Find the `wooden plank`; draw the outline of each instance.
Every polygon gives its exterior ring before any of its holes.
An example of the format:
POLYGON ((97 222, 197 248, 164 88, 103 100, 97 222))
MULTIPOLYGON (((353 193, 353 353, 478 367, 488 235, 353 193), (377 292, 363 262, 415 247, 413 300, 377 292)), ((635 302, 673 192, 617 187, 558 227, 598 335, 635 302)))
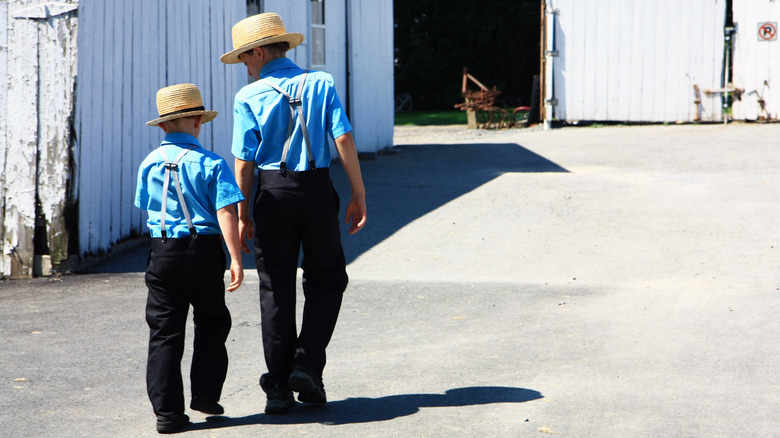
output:
MULTIPOLYGON (((208 25, 210 0, 197 0, 196 7, 190 9, 191 13, 191 19, 190 38, 193 42, 192 46, 196 56, 191 59, 195 62, 196 84, 200 89, 204 105, 208 108, 215 108, 211 98, 211 91, 213 84, 210 71, 213 60, 211 54, 211 37, 210 30, 208 25)), ((213 134, 214 120, 203 126, 201 132, 201 138, 203 146, 209 150, 213 150, 213 134)))
POLYGON ((334 79, 339 96, 343 97, 347 97, 347 83, 346 36, 346 1, 325 1, 325 35, 326 65, 325 70, 331 73, 334 79))
POLYGON ((84 6, 91 6, 90 21, 83 20, 88 28, 83 30, 90 32, 82 40, 90 40, 88 53, 82 53, 80 60, 89 64, 85 67, 90 69, 90 82, 83 81, 78 89, 90 88, 89 97, 82 122, 82 139, 80 163, 82 185, 79 198, 80 214, 80 255, 96 253, 100 247, 99 237, 102 231, 101 222, 109 217, 110 212, 104 210, 101 195, 103 186, 110 185, 110 180, 102 180, 103 163, 101 146, 104 140, 103 100, 106 91, 104 85, 104 69, 101 61, 105 55, 103 49, 105 42, 102 36, 105 31, 104 24, 104 2, 91 2, 84 6))
POLYGON ((392 128, 394 105, 392 81, 392 2, 387 0, 372 2, 351 2, 349 11, 351 47, 350 55, 351 81, 350 91, 351 113, 358 152, 371 153, 392 145, 392 128), (359 81, 365 77, 372 77, 373 81, 359 81))
MULTIPOLYGON (((4 245, 5 256, 10 257, 10 277, 15 278, 26 278, 32 276, 33 260, 33 240, 35 220, 37 140, 38 132, 37 100, 29 97, 38 95, 38 65, 29 59, 37 59, 38 51, 38 26, 35 21, 27 19, 9 19, 8 50, 7 62, 8 76, 8 108, 13 108, 7 115, 7 151, 5 167, 6 174, 14 176, 6 180, 5 215, 3 226, 5 228, 4 245)), ((15 0, 9 2, 10 11, 14 11, 30 3, 26 1, 15 0)))
MULTIPOLYGON (((162 24, 167 27, 165 45, 168 55, 165 59, 165 66, 167 70, 167 76, 164 86, 168 86, 182 82, 181 74, 183 67, 179 54, 188 50, 189 48, 182 45, 183 41, 180 36, 186 23, 183 23, 181 19, 172 20, 171 18, 176 16, 178 10, 172 2, 165 2, 166 7, 165 16, 168 21, 162 24)), ((160 29, 166 28, 162 26, 160 29)))
POLYGON ((610 82, 614 81, 615 92, 610 91, 608 99, 608 119, 618 119, 629 120, 631 111, 631 86, 632 82, 631 69, 634 62, 631 51, 633 43, 632 38, 633 27, 630 22, 633 16, 634 2, 623 2, 619 0, 614 0, 613 6, 619 9, 619 13, 616 19, 617 36, 612 37, 618 38, 617 59, 618 65, 616 69, 617 74, 615 78, 610 79, 610 82))
POLYGON ((88 231, 88 220, 85 212, 87 208, 83 205, 87 188, 86 179, 86 173, 84 169, 84 160, 81 158, 89 141, 88 137, 93 130, 93 126, 90 122, 89 111, 91 107, 92 95, 92 87, 85 84, 94 84, 94 79, 91 59, 95 59, 93 49, 94 41, 91 23, 96 22, 92 18, 94 10, 94 1, 80 4, 78 23, 78 49, 79 53, 78 70, 76 85, 76 111, 74 123, 75 137, 73 154, 76 165, 74 180, 75 189, 74 200, 78 208, 78 248, 71 248, 70 253, 77 252, 79 256, 84 253, 86 247, 88 231))
POLYGON ((211 0, 208 5, 208 17, 209 51, 208 55, 209 77, 208 95, 203 97, 213 109, 219 112, 217 118, 211 122, 211 136, 209 140, 209 148, 223 157, 228 158, 224 153, 225 145, 230 137, 225 137, 225 125, 231 113, 226 112, 224 96, 229 93, 226 89, 227 78, 218 58, 223 52, 225 35, 224 34, 224 27, 221 23, 219 9, 223 10, 211 0))
POLYGON ((102 145, 104 181, 110 181, 110 185, 102 189, 101 198, 110 211, 110 221, 105 221, 100 244, 100 249, 109 249, 111 245, 118 241, 121 236, 123 189, 122 185, 123 181, 122 175, 124 166, 121 110, 122 90, 121 78, 124 67, 124 6, 126 2, 119 0, 105 0, 106 5, 105 24, 105 40, 103 63, 105 67, 103 82, 106 91, 103 116, 104 124, 104 140, 102 145))
MULTIPOLYGON (((143 11, 147 10, 149 0, 139 0, 139 7, 127 10, 132 23, 131 56, 132 61, 131 70, 129 98, 131 105, 129 121, 129 134, 131 138, 131 182, 133 193, 128 201, 132 205, 134 201, 135 187, 137 179, 138 167, 143 159, 142 152, 146 150, 143 143, 144 131, 148 131, 143 118, 144 98, 140 79, 143 73, 143 64, 145 48, 143 41, 144 28, 142 22, 143 11)), ((131 225, 130 232, 141 234, 145 232, 141 210, 132 206, 131 211, 131 225)))
POLYGON ((104 4, 102 24, 103 28, 100 56, 102 69, 100 83, 102 94, 98 102, 100 111, 98 120, 101 127, 100 142, 96 145, 97 149, 99 166, 96 170, 100 182, 97 197, 99 210, 93 212, 97 227, 96 239, 92 247, 93 252, 98 253, 108 249, 113 240, 113 234, 112 230, 116 216, 115 205, 113 199, 117 189, 117 183, 113 176, 115 167, 114 156, 111 150, 115 146, 114 125, 116 121, 113 101, 115 82, 114 77, 113 55, 115 35, 113 18, 115 4, 114 0, 104 0, 104 4))
POLYGON ((629 88, 628 96, 629 110, 627 121, 638 121, 642 120, 643 95, 641 86, 645 72, 642 51, 644 43, 647 39, 644 35, 643 17, 647 2, 643 2, 639 4, 634 3, 632 12, 630 18, 632 24, 631 29, 631 54, 629 88))
POLYGON ((116 144, 119 148, 120 168, 119 167, 120 188, 115 197, 119 205, 118 212, 117 229, 113 230, 114 242, 128 235, 132 228, 133 207, 132 202, 135 183, 132 177, 135 164, 133 159, 132 114, 131 100, 132 92, 132 79, 133 66, 126 61, 133 59, 133 35, 136 31, 132 26, 132 11, 125 7, 128 3, 124 2, 116 7, 120 13, 116 14, 116 28, 115 32, 118 37, 116 44, 117 50, 121 50, 122 56, 114 58, 116 75, 120 78, 119 83, 115 82, 115 96, 114 101, 118 118, 117 131, 119 138, 116 144))
MULTIPOLYGON (((687 83, 686 71, 682 68, 681 47, 686 44, 681 44, 682 38, 681 14, 689 12, 681 2, 676 2, 673 6, 669 0, 664 2, 664 20, 667 24, 667 31, 664 36, 664 50, 657 55, 664 57, 662 63, 666 65, 664 69, 664 74, 659 78, 663 80, 663 85, 659 84, 660 93, 666 106, 662 116, 662 121, 675 122, 688 121, 680 117, 679 109, 680 97, 687 95, 685 86, 681 88, 681 84, 687 83)), ((693 17, 685 17, 689 20, 693 17)))
MULTIPOLYGON (((6 205, 6 197, 5 182, 7 173, 6 170, 6 155, 8 151, 7 134, 7 115, 9 107, 8 102, 8 71, 7 67, 8 57, 8 2, 2 2, 0 5, 0 78, 3 78, 3 86, 0 86, 0 205, 6 205)), ((11 259, 6 255, 5 226, 0 226, 0 279, 10 273, 10 263, 11 259)), ((5 224, 5 209, 0 207, 0 224, 5 224)))
MULTIPOLYGON (((48 254, 50 261, 46 265, 58 268, 61 262, 67 260, 68 252, 68 232, 66 224, 66 210, 68 203, 68 182, 71 171, 70 158, 70 120, 74 105, 74 80, 76 76, 77 55, 76 40, 76 13, 74 11, 39 21, 39 59, 51 61, 39 63, 39 117, 41 121, 38 139, 38 197, 42 224, 46 230, 38 235, 45 235, 47 240, 39 245, 42 257, 48 254)), ((52 272, 39 272, 43 275, 48 275, 52 272)))

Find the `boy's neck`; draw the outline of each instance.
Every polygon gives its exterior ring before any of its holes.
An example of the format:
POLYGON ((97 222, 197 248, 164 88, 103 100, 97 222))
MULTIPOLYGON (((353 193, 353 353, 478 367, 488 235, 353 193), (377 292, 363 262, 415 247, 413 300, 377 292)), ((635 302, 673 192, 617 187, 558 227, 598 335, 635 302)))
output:
POLYGON ((199 130, 191 129, 192 130, 182 129, 178 129, 173 131, 168 132, 168 134, 174 134, 178 133, 183 134, 188 134, 196 138, 197 139, 199 135, 199 130))

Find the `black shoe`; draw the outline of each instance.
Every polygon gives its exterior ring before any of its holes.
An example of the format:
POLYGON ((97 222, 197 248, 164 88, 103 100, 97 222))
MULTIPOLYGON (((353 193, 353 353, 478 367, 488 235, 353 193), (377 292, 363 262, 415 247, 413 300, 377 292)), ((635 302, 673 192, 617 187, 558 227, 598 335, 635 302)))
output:
POLYGON ((304 403, 323 404, 327 403, 326 395, 321 378, 312 375, 310 371, 302 367, 295 367, 289 377, 288 382, 288 386, 291 390, 299 393, 298 400, 304 403))
POLYGON ((191 400, 190 408, 194 410, 213 415, 220 415, 224 413, 224 408, 218 403, 209 399, 196 397, 191 400))
POLYGON ((265 413, 271 415, 280 415, 287 414, 295 404, 292 392, 287 389, 277 385, 273 388, 267 391, 267 401, 265 409, 265 413))
POLYGON ((157 417, 156 428, 159 433, 174 433, 184 430, 189 424, 189 417, 184 414, 176 414, 168 416, 158 415, 157 417))

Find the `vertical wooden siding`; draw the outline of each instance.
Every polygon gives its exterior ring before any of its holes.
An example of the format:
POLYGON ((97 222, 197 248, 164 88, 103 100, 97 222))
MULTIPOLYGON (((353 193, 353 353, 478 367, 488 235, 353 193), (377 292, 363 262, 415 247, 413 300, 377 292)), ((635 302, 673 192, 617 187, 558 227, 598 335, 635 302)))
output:
POLYGON ((348 4, 349 24, 349 68, 350 106, 356 144, 359 152, 367 152, 372 153, 393 145, 394 110, 393 47, 393 4, 391 0, 350 0, 348 4))
MULTIPOLYGON (((661 122, 694 121, 698 112, 694 99, 694 84, 701 89, 719 88, 723 56, 723 26, 725 15, 725 0, 661 0, 642 2, 627 2, 623 0, 551 0, 552 7, 557 10, 555 32, 555 48, 559 54, 554 60, 554 93, 558 102, 554 116, 560 120, 574 121, 579 120, 661 122)), ((702 121, 721 120, 720 96, 702 94, 699 110, 702 121)))
MULTIPOLYGON (((39 255, 46 254, 55 265, 67 258, 68 236, 66 226, 70 149, 70 123, 72 114, 74 78, 76 63, 75 47, 77 23, 75 11, 45 15, 24 12, 45 2, 37 0, 13 0, 0 3, 0 76, 6 80, 0 95, 3 114, 0 118, 0 190, 2 231, 0 231, 0 277, 6 275, 17 278, 28 277, 32 274, 34 257, 33 237, 38 223, 39 255)), ((59 5, 76 5, 76 1, 58 1, 59 5)))
POLYGON ((780 82, 774 81, 774 77, 780 76, 780 38, 772 41, 760 41, 758 35, 758 23, 769 22, 780 24, 780 3, 768 0, 754 1, 735 1, 733 7, 733 17, 737 31, 734 38, 733 83, 736 87, 745 90, 740 99, 735 99, 733 103, 733 115, 735 119, 755 120, 760 119, 777 119, 780 115, 780 82), (764 100, 765 110, 761 111, 760 99, 764 100))
POLYGON ((75 152, 77 165, 79 251, 81 255, 105 251, 114 243, 131 235, 146 233, 145 215, 133 206, 137 169, 142 159, 157 146, 164 135, 160 129, 146 126, 145 122, 157 117, 155 94, 159 88, 177 83, 188 82, 199 85, 206 107, 219 111, 219 116, 201 130, 200 141, 206 147, 229 159, 232 133, 232 104, 234 93, 246 81, 245 69, 223 65, 218 58, 231 46, 230 31, 231 25, 246 15, 246 0, 189 0, 185 3, 171 0, 135 0, 131 2, 116 0, 81 0, 79 8, 79 65, 77 87, 75 152))

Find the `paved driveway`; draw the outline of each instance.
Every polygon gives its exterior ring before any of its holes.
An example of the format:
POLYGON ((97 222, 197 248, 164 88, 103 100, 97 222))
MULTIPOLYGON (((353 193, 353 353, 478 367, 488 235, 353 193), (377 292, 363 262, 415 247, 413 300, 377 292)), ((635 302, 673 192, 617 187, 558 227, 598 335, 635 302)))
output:
MULTIPOLYGON (((469 131, 461 127, 396 129, 394 153, 361 162, 368 192, 369 223, 357 236, 343 236, 351 281, 331 347, 325 377, 330 404, 320 409, 300 407, 284 418, 262 414, 265 398, 256 381, 263 370, 256 277, 248 256, 246 284, 227 298, 234 320, 229 342, 230 369, 223 395, 226 416, 209 418, 193 411, 191 437, 538 437, 553 435, 575 437, 771 437, 780 429, 780 343, 780 279, 778 275, 780 169, 780 124, 733 124, 725 125, 649 126, 496 131, 469 131)), ((52 278, 0 282, 0 431, 11 437, 154 437, 154 418, 145 394, 144 375, 147 331, 143 317, 145 248, 142 244, 92 267, 89 273, 52 278)), ((335 168, 334 181, 344 201, 349 187, 340 168, 335 168)))

